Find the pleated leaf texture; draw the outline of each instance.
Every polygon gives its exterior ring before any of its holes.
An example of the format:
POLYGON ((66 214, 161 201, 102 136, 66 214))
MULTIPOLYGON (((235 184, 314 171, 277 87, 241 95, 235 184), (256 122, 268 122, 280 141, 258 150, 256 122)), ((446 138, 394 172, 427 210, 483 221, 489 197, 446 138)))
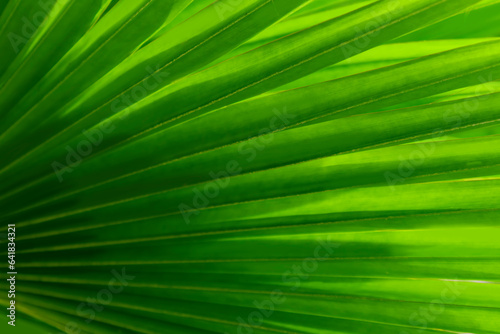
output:
POLYGON ((285 334, 493 334, 500 330, 500 0, 3 0, 0 5, 0 199, 2 273, 2 333, 285 334))

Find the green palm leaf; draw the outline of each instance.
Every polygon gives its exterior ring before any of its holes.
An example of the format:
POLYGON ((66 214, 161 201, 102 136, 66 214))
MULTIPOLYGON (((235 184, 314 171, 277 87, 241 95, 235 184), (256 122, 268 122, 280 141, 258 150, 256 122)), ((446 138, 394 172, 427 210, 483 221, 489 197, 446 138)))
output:
POLYGON ((9 267, 0 275, 6 284, 0 300, 7 313, 3 325, 7 332, 36 333, 232 333, 343 334, 500 333, 499 247, 500 191, 500 78, 499 0, 334 0, 85 0, 11 0, 0 3, 0 198, 3 251, 9 267), (15 275, 15 297, 10 293, 15 275))

